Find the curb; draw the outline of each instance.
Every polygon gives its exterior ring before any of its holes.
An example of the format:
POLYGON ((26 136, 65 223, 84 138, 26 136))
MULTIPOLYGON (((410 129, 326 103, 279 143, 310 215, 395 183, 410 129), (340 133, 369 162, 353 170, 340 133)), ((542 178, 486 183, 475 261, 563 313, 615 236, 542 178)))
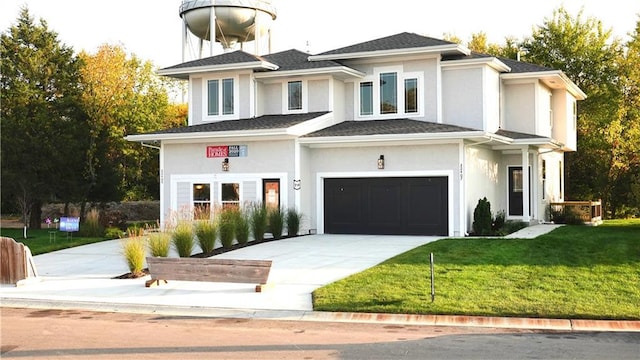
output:
POLYGON ((192 307, 161 305, 104 303, 73 301, 57 301, 41 299, 0 298, 0 307, 8 307, 37 309, 82 310, 106 312, 127 313, 174 316, 215 317, 291 321, 338 322, 395 324, 421 326, 470 327, 515 329, 548 330, 572 332, 587 332, 594 331, 617 332, 640 332, 640 320, 603 320, 557 319, 507 317, 493 317, 450 315, 427 315, 371 313, 330 312, 296 310, 272 310, 192 307))

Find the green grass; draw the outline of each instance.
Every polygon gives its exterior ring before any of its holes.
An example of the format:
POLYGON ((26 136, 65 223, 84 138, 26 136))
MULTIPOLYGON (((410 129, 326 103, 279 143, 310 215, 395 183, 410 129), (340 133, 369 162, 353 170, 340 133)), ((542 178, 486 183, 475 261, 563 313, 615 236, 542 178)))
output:
POLYGON ((103 241, 108 240, 103 237, 80 237, 75 233, 67 239, 67 233, 59 231, 55 229, 31 229, 27 231, 27 240, 23 236, 23 229, 3 228, 0 231, 1 236, 13 238, 18 242, 24 243, 30 250, 33 255, 37 255, 54 251, 103 241), (51 240, 49 232, 55 232, 55 241, 51 240))
POLYGON ((640 319, 640 219, 607 221, 599 227, 577 226, 566 226, 534 239, 445 239, 416 248, 365 271, 314 291, 314 311, 333 311, 432 314, 463 314, 468 315, 603 319, 640 319), (435 302, 431 302, 429 253, 435 254, 435 302))

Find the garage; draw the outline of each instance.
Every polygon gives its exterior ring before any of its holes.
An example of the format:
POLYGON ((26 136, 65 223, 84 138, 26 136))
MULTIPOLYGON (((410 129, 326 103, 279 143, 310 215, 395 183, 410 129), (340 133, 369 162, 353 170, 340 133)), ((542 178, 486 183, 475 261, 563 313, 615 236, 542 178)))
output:
POLYGON ((324 232, 338 234, 413 235, 448 235, 448 177, 393 177, 391 178, 324 178, 324 232))

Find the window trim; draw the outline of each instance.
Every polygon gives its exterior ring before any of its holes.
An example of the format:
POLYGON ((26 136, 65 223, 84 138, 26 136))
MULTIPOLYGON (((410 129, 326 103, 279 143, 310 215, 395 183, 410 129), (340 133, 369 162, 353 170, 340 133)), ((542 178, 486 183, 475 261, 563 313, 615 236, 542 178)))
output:
POLYGON ((424 73, 416 71, 412 72, 404 72, 402 66, 387 66, 385 67, 378 67, 374 68, 372 74, 366 76, 359 80, 354 82, 354 118, 360 120, 383 119, 396 118, 400 116, 416 117, 420 117, 424 116, 424 97, 420 95, 424 93, 424 73), (397 112, 382 114, 381 109, 380 78, 381 74, 393 72, 397 74, 396 79, 397 83, 396 86, 397 112), (405 112, 405 80, 415 79, 417 84, 417 112, 405 112), (373 85, 372 103, 373 102, 372 114, 362 114, 361 110, 362 100, 360 89, 362 84, 369 83, 370 81, 373 85))
POLYGON ((295 79, 291 80, 283 81, 282 86, 282 113, 287 114, 304 113, 308 112, 308 83, 306 79, 295 79), (301 109, 289 109, 289 83, 294 82, 301 82, 301 109))
POLYGON ((239 119, 240 108, 239 93, 239 75, 226 75, 203 77, 202 92, 202 121, 206 122, 228 120, 235 120, 239 119), (209 115, 209 81, 218 81, 218 115, 209 115), (224 115, 224 97, 225 93, 224 89, 225 85, 225 80, 232 80, 233 90, 232 96, 233 98, 233 112, 224 115))
POLYGON ((216 199, 221 209, 224 209, 224 204, 237 203, 240 208, 243 203, 243 182, 238 180, 229 179, 227 180, 217 182, 218 192, 218 199, 216 199), (238 201, 223 201, 222 186, 226 184, 238 184, 238 201))

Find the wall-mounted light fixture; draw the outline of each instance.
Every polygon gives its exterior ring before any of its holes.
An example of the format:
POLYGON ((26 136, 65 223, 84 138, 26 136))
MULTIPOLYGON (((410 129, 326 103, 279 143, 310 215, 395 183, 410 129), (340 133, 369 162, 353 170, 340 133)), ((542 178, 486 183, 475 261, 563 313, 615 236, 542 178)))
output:
POLYGON ((379 160, 378 158, 377 163, 378 169, 384 169, 385 164, 384 163, 384 155, 380 155, 379 160))
POLYGON ((226 158, 222 161, 222 171, 229 171, 229 160, 230 159, 226 158))

